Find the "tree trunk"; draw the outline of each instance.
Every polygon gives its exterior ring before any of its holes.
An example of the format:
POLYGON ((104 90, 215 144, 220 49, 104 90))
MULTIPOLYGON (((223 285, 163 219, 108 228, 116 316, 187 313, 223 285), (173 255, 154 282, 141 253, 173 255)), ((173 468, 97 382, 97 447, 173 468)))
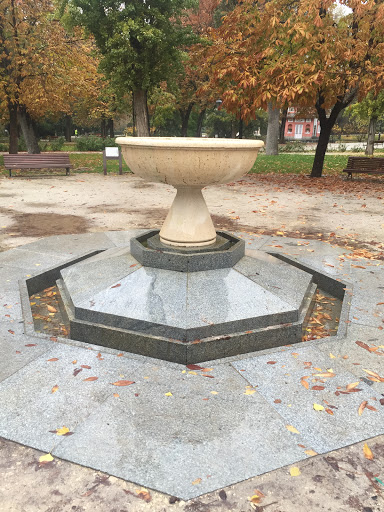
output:
POLYGON ((114 132, 114 122, 112 118, 109 118, 108 121, 108 126, 107 130, 109 133, 110 138, 114 138, 115 137, 114 132))
POLYGON ((133 100, 134 114, 135 124, 137 136, 142 137, 150 137, 150 129, 148 109, 147 102, 147 90, 133 90, 133 100))
POLYGON ((18 130, 17 104, 9 102, 8 106, 10 123, 9 124, 9 154, 18 154, 18 141, 19 137, 18 130))
POLYGON ((372 156, 374 152, 374 147, 375 135, 376 131, 377 117, 371 117, 369 123, 368 134, 366 151, 365 152, 366 155, 372 156))
POLYGON ((67 114, 65 117, 65 139, 67 142, 71 142, 72 126, 72 120, 71 115, 67 114))
POLYGON ((201 137, 202 133, 202 129, 204 117, 205 115, 206 110, 204 107, 199 113, 197 123, 196 132, 195 136, 197 137, 201 137))
POLYGON ((280 109, 274 107, 271 101, 268 105, 268 124, 266 142, 266 155, 278 155, 279 126, 279 121, 280 109))
POLYGON ((323 169, 324 161, 325 156, 332 129, 334 124, 330 123, 328 119, 327 121, 329 122, 321 123, 321 129, 318 142, 316 149, 315 156, 311 173, 310 178, 321 177, 323 169))
POLYGON ((194 103, 190 103, 187 108, 188 109, 184 110, 180 109, 179 111, 181 118, 181 136, 183 137, 187 137, 188 135, 188 125, 191 112, 194 105, 194 103))
POLYGON ((104 116, 102 116, 101 121, 101 137, 104 138, 106 137, 106 120, 104 116))
POLYGON ((19 106, 18 113, 18 117, 24 139, 26 143, 28 153, 33 154, 39 154, 40 150, 38 145, 38 141, 35 133, 35 129, 34 122, 24 106, 19 106))
POLYGON ((287 116, 287 112, 288 110, 286 107, 282 112, 282 118, 280 126, 279 141, 280 144, 284 144, 285 142, 285 128, 287 116))

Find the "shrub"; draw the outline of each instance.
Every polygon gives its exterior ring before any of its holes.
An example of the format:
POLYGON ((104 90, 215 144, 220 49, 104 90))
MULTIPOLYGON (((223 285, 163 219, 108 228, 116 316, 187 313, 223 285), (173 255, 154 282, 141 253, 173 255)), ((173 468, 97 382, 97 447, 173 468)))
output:
POLYGON ((22 151, 23 152, 27 151, 27 147, 25 141, 23 137, 19 137, 18 144, 18 151, 22 151))
POLYGON ((111 137, 102 138, 94 136, 89 136, 87 137, 78 137, 76 140, 76 149, 79 151, 103 151, 105 147, 116 147, 115 139, 109 138, 111 137))
POLYGON ((9 145, 6 143, 0 143, 0 152, 8 152, 9 150, 9 145))
POLYGON ((285 143, 287 144, 281 145, 279 147, 279 151, 282 152, 305 152, 305 146, 300 142, 296 141, 292 141, 290 142, 285 143))
POLYGON ((50 147, 51 151, 59 151, 63 148, 65 141, 65 137, 62 136, 49 142, 50 147))

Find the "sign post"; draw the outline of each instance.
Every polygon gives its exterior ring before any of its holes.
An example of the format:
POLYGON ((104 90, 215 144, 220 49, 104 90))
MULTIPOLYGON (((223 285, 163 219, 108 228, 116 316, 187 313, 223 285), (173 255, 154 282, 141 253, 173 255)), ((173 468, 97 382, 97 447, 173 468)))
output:
POLYGON ((119 175, 122 175, 122 157, 120 149, 117 147, 106 147, 103 152, 103 163, 104 175, 107 175, 107 160, 119 160, 119 175))

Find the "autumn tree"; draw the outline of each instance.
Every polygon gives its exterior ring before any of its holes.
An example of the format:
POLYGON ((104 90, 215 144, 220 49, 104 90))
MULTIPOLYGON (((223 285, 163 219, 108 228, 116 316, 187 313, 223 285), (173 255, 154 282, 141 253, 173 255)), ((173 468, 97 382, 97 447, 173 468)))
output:
POLYGON ((384 116, 384 91, 380 91, 377 95, 370 93, 360 102, 351 106, 351 113, 352 117, 368 122, 368 130, 366 154, 372 156, 374 151, 374 145, 377 123, 379 118, 384 116))
POLYGON ((180 70, 182 57, 182 45, 189 44, 191 31, 181 23, 181 19, 187 8, 196 3, 192 0, 136 0, 124 2, 120 0, 60 0, 62 10, 65 14, 65 18, 75 24, 85 27, 88 32, 92 34, 102 55, 101 68, 110 79, 116 94, 124 94, 127 90, 132 92, 134 115, 138 136, 146 136, 150 135, 147 99, 149 91, 162 82, 168 80, 180 70))
POLYGON ((384 9, 382 0, 342 0, 341 4, 348 9, 348 13, 336 15, 337 0, 274 0, 266 1, 242 0, 235 9, 226 16, 222 25, 214 32, 215 43, 207 58, 207 65, 211 66, 213 80, 222 87, 223 93, 222 97, 225 108, 233 111, 241 107, 243 118, 253 117, 255 108, 272 103, 275 107, 290 105, 315 107, 321 126, 321 132, 311 173, 311 177, 321 177, 324 158, 331 132, 339 114, 356 98, 362 99, 370 91, 379 91, 383 86, 384 65, 382 56, 384 9))
POLYGON ((0 46, 1 50, 0 67, 0 95, 2 105, 6 105, 10 127, 10 152, 16 153, 18 149, 18 122, 20 125, 29 153, 38 153, 39 149, 34 129, 35 121, 46 115, 68 112, 75 97, 84 96, 94 86, 97 67, 97 59, 93 54, 92 44, 84 40, 80 29, 69 35, 55 16, 53 3, 48 0, 0 0, 0 46))

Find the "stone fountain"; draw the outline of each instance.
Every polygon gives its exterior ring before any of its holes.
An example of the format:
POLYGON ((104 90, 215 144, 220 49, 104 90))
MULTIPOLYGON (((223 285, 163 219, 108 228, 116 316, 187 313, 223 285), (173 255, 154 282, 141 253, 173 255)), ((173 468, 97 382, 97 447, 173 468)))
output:
POLYGON ((265 252, 246 251, 243 239, 223 231, 216 232, 202 193, 202 188, 211 185, 228 183, 241 177, 251 169, 263 142, 252 140, 173 138, 137 138, 121 137, 117 139, 127 164, 133 172, 148 181, 163 182, 176 188, 176 195, 161 230, 151 230, 131 239, 130 247, 109 249, 61 270, 58 285, 70 324, 70 338, 184 364, 195 363, 288 344, 300 341, 303 323, 312 303, 316 288, 311 274, 265 252))

